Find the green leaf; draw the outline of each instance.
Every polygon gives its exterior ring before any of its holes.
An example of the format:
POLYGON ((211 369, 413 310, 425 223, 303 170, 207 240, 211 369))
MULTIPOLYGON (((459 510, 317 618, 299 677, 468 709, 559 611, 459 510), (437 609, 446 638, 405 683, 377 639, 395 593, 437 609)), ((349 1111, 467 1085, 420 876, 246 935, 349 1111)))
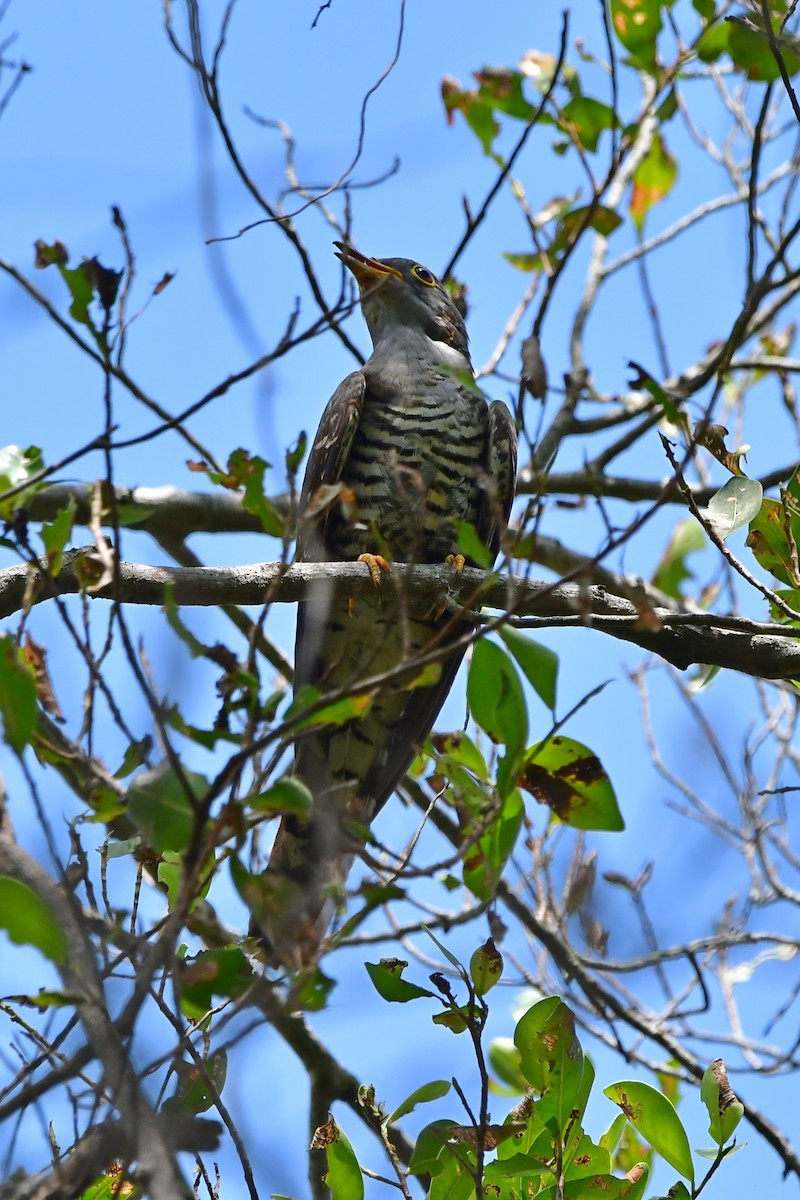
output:
MULTIPOLYGON (((772 82, 780 77, 780 68, 771 47, 767 31, 763 26, 760 10, 748 10, 748 17, 732 16, 727 19, 728 31, 728 51, 735 66, 744 72, 750 81, 772 82)), ((780 18, 773 19, 773 27, 788 76, 795 75, 800 69, 800 55, 797 50, 797 45, 780 33, 780 18)))
MULTIPOLYGON (((171 911, 178 902, 184 870, 184 856, 182 851, 170 850, 163 850, 156 871, 158 882, 165 888, 168 899, 168 906, 171 911)), ((193 910, 207 894, 211 886, 214 857, 213 852, 203 864, 201 871, 202 882, 192 895, 189 911, 193 910)))
POLYGON ((309 789, 298 779, 291 776, 283 776, 265 792, 255 795, 246 796, 246 804, 255 811, 288 814, 304 819, 309 816, 313 808, 313 797, 309 789))
POLYGON ((362 1173, 355 1153, 347 1137, 332 1118, 327 1124, 317 1131, 312 1146, 324 1145, 328 1166, 325 1182, 330 1189, 334 1200, 364 1200, 364 1185, 362 1173))
POLYGON ((474 525, 470 522, 458 521, 456 525, 458 546, 460 551, 465 557, 468 562, 486 570, 491 569, 493 562, 493 556, 480 538, 474 525))
POLYGON ((590 228, 607 237, 623 224, 623 218, 614 210, 602 205, 576 207, 563 215, 554 244, 554 249, 560 249, 573 241, 580 231, 590 228))
POLYGON ((145 840, 156 851, 184 851, 189 843, 195 825, 195 805, 201 803, 210 785, 205 776, 184 769, 183 776, 193 794, 192 799, 188 796, 182 781, 178 778, 166 759, 156 767, 141 774, 131 781, 128 790, 128 813, 145 840))
POLYGON ((710 63, 715 62, 728 51, 730 26, 723 21, 717 21, 706 28, 702 33, 696 44, 697 57, 703 62, 710 63))
POLYGON ((430 928, 423 924, 421 928, 436 946, 461 977, 466 980, 466 972, 456 956, 435 936, 430 928))
POLYGON ((45 547, 50 572, 54 577, 61 568, 64 550, 71 537, 76 507, 75 497, 70 497, 67 505, 59 511, 54 521, 41 527, 40 534, 45 547))
POLYGON ((237 999, 253 984, 253 971, 247 958, 238 947, 224 947, 218 949, 203 951, 182 961, 179 975, 181 1010, 189 1020, 199 1020, 209 1011, 214 996, 237 999))
POLYGON ((744 1108, 731 1089, 723 1060, 719 1058, 711 1063, 705 1072, 701 1084, 701 1098, 710 1116, 709 1133, 718 1146, 724 1146, 732 1137, 744 1114, 744 1108))
POLYGON ((657 61, 656 44, 657 36, 662 27, 660 8, 660 0, 610 0, 610 8, 613 27, 618 38, 629 54, 633 64, 651 74, 657 74, 657 61))
POLYGON ((517 119, 529 121, 534 113, 532 105, 525 99, 522 89, 525 78, 520 71, 503 68, 486 67, 474 74, 479 85, 479 89, 463 89, 457 80, 446 76, 442 83, 442 96, 445 106, 448 124, 453 125, 455 112, 461 112, 469 127, 480 141, 485 154, 495 157, 492 152, 492 145, 501 127, 494 114, 500 112, 517 119))
POLYGON ((310 975, 306 972, 300 974, 292 994, 292 1001, 294 1006, 302 1011, 315 1012, 322 1011, 327 1005, 328 998, 337 985, 335 980, 325 975, 318 966, 310 975))
MULTIPOLYGON (((44 465, 40 449, 34 445, 24 449, 14 445, 0 448, 0 495, 8 490, 19 487, 35 474, 42 470, 44 465)), ((26 507, 35 494, 47 485, 42 481, 26 488, 6 500, 0 499, 0 520, 10 520, 15 510, 26 507)))
POLYGON ((446 1080, 435 1080, 421 1086, 411 1093, 386 1119, 385 1124, 393 1124, 401 1118, 413 1112, 417 1105, 430 1102, 443 1097, 450 1091, 451 1083, 446 1080))
POLYGON ((800 580, 797 573, 797 561, 798 551, 797 536, 800 531, 793 502, 785 494, 781 502, 765 497, 756 516, 752 519, 746 542, 761 566, 781 582, 800 588, 800 580))
POLYGON ((304 718, 301 715, 319 701, 321 694, 312 684, 301 688, 294 696, 284 715, 285 722, 295 721, 298 716, 302 718, 293 726, 293 732, 329 724, 339 726, 353 719, 363 717, 370 709, 374 697, 369 693, 346 697, 323 707, 304 718))
POLYGON ((481 781, 486 782, 490 779, 487 765, 483 756, 473 741, 461 730, 441 734, 433 734, 431 738, 434 748, 437 752, 437 770, 440 769, 441 760, 463 767, 481 781))
POLYGON ((408 1167, 410 1173, 418 1175, 428 1175, 435 1178, 443 1173, 446 1163, 453 1160, 453 1149, 448 1143, 456 1123, 451 1120, 438 1120, 423 1128, 416 1141, 408 1167))
POLYGON ((646 390, 663 410, 665 418, 673 424, 680 424, 682 415, 676 403, 663 389, 651 374, 636 361, 630 360, 627 365, 634 373, 629 384, 632 390, 641 391, 646 390))
POLYGON ((707 518, 717 534, 723 540, 738 529, 751 522, 759 513, 763 498, 763 487, 758 481, 741 476, 734 476, 711 498, 707 511, 707 518))
POLYGON ((678 523, 673 531, 668 544, 652 578, 652 584, 662 592, 676 599, 684 599, 680 586, 687 580, 693 577, 686 565, 688 555, 704 548, 707 544, 706 534, 701 525, 693 518, 686 518, 678 523))
POLYGON ((520 1064, 523 1074, 535 1091, 552 1101, 555 1125, 551 1131, 560 1133, 565 1127, 580 1092, 584 1066, 583 1052, 576 1036, 574 1013, 557 997, 548 997, 532 1006, 517 1023, 513 1039, 520 1053, 520 1064))
POLYGON ((74 320, 94 331, 94 325, 89 312, 89 307, 93 299, 93 289, 88 266, 89 260, 85 260, 78 268, 69 268, 63 265, 58 268, 69 290, 72 300, 69 311, 74 320))
POLYGON ((65 934, 54 913, 36 893, 26 885, 9 876, 0 875, 0 928, 4 929, 12 941, 17 944, 34 946, 49 959, 57 964, 65 963, 68 953, 68 946, 65 934))
POLYGON ((518 790, 514 789, 503 799, 500 811, 491 821, 487 830, 474 845, 467 850, 464 860, 463 878, 465 886, 481 901, 490 900, 495 894, 505 865, 513 850, 524 819, 524 804, 518 790))
POLYGON ((35 732, 37 718, 37 706, 35 676, 13 636, 9 634, 0 634, 0 715, 2 719, 4 740, 19 755, 30 742, 35 732))
POLYGON ((503 971, 503 959, 491 936, 484 944, 476 949, 471 956, 469 972, 476 995, 484 996, 499 982, 503 971))
POLYGON ((525 272, 540 271, 543 269, 543 261, 541 255, 537 253, 525 253, 503 252, 502 257, 511 265, 517 269, 525 272))
POLYGON ((605 103, 593 98, 579 94, 573 97, 562 109, 558 121, 558 126, 568 132, 572 132, 582 147, 591 152, 596 151, 600 135, 604 131, 614 128, 616 122, 613 109, 605 103))
POLYGON ((665 198, 671 191, 677 178, 678 170, 676 161, 667 149, 661 133, 656 133, 650 148, 635 170, 630 202, 630 211, 638 232, 643 230, 647 214, 654 205, 665 198))
POLYGON ((177 1078, 175 1093, 163 1103, 163 1109, 167 1112, 187 1112, 197 1114, 207 1111, 216 1103, 216 1098, 223 1090, 227 1074, 227 1053, 223 1047, 206 1056, 202 1066, 192 1061, 175 1061, 172 1066, 177 1078))
POLYGON ((558 820, 577 829, 618 832, 625 828, 612 785, 598 757, 587 747, 581 743, 557 734, 533 749, 526 758, 519 779, 519 786, 530 792, 538 802, 546 805, 558 820))
POLYGON ((613 1155, 621 1139, 627 1123, 627 1119, 624 1113, 620 1113, 615 1118, 607 1130, 600 1138, 600 1145, 604 1146, 609 1152, 613 1155))
POLYGON ((422 997, 436 997, 434 993, 402 978, 402 974, 409 963, 396 959, 383 959, 378 963, 364 963, 365 967, 375 988, 381 997, 389 1002, 403 1003, 422 997))
POLYGON ((511 754, 526 744, 528 732, 528 717, 521 681, 508 655, 495 643, 483 638, 475 645, 469 669, 467 691, 470 710, 475 721, 493 741, 505 744, 511 754))
POLYGON ((548 708, 552 711, 556 708, 556 696, 559 659, 556 653, 523 633, 507 626, 502 626, 499 631, 500 636, 536 692, 548 708))
POLYGON ((511 1038, 499 1037, 492 1040, 489 1047, 489 1061, 491 1066, 501 1083, 515 1092, 523 1093, 527 1090, 528 1082, 522 1073, 521 1066, 521 1054, 511 1038))
POLYGON ((604 1094, 618 1105, 644 1139, 677 1171, 686 1179, 694 1181, 694 1170, 690 1146, 686 1132, 674 1107, 663 1094, 648 1084, 640 1081, 623 1081, 604 1088, 604 1094))
POLYGON ((459 1008, 449 1008, 435 1014, 432 1018, 433 1023, 444 1027, 457 1035, 466 1032, 476 1019, 476 1014, 470 1006, 463 1006, 459 1008))
POLYGON ((112 1171, 80 1192, 79 1200, 139 1200, 142 1194, 141 1189, 129 1181, 125 1176, 112 1171))
POLYGON ((800 588, 800 578, 797 571, 798 553, 798 539, 800 535, 800 518, 795 498, 787 491, 782 494, 781 501, 764 498, 757 513, 751 521, 746 543, 753 553, 760 565, 778 580, 795 588, 800 588))
POLYGON ((241 448, 232 452, 228 460, 226 473, 207 470, 208 477, 212 482, 229 489, 242 491, 242 504, 245 510, 259 519, 266 534, 276 537, 282 537, 284 533, 284 519, 280 512, 265 494, 265 476, 271 464, 241 448))
MULTIPOLYGON (((611 1178, 612 1163, 610 1154, 606 1148, 595 1144, 585 1132, 581 1132, 576 1141, 570 1142, 568 1159, 565 1164, 565 1179, 571 1183, 567 1193, 579 1197, 586 1194, 579 1181, 591 1178, 611 1178)), ((594 1193, 595 1198, 598 1191, 604 1196, 608 1195, 602 1185, 598 1184, 594 1193)), ((627 1183, 628 1181, 614 1180, 618 1183, 627 1183)))

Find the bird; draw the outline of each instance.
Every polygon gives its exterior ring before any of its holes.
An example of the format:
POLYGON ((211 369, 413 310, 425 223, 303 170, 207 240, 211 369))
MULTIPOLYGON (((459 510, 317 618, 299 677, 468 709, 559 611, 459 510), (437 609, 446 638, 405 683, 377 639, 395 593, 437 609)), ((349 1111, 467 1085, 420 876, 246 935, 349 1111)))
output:
POLYGON ((397 787, 427 737, 452 684, 465 651, 464 636, 474 625, 383 584, 395 561, 416 564, 450 562, 456 572, 466 564, 458 541, 461 522, 472 523, 494 562, 513 504, 517 456, 517 428, 506 404, 487 400, 474 381, 464 317, 442 282, 427 267, 409 258, 369 258, 344 242, 334 242, 337 257, 355 278, 373 349, 365 364, 342 380, 325 409, 311 447, 298 504, 297 562, 363 561, 375 584, 368 598, 355 600, 342 583, 316 583, 298 607, 295 648, 295 696, 310 685, 319 694, 350 688, 357 695, 359 680, 394 671, 392 679, 371 692, 366 710, 341 725, 313 726, 295 738, 293 775, 309 789, 313 802, 309 816, 283 815, 265 874, 272 882, 257 924, 276 959, 288 965, 315 963, 356 853, 363 849, 369 825, 397 787), (441 655, 439 676, 426 686, 408 687, 420 674, 413 661, 434 646, 441 655))

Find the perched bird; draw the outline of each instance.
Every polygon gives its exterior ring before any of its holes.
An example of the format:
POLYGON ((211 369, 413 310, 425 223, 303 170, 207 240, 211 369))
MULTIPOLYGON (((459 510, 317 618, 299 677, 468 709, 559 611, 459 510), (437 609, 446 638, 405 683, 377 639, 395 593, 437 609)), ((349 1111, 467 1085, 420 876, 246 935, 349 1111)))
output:
POLYGON ((376 584, 373 595, 355 600, 341 584, 319 584, 299 607, 295 651, 295 691, 312 684, 322 693, 348 687, 358 694, 358 681, 403 667, 434 646, 442 650, 440 675, 434 683, 408 690, 419 671, 412 669, 375 689, 367 710, 344 725, 314 729, 296 738, 294 772, 314 796, 309 820, 284 816, 270 859, 272 909, 262 925, 274 952, 283 963, 312 962, 330 920, 330 897, 342 891, 354 856, 363 845, 367 827, 399 783, 430 730, 456 675, 465 648, 447 649, 473 627, 379 581, 392 562, 465 564, 458 547, 458 523, 470 522, 494 557, 513 502, 518 438, 512 416, 503 402, 488 404, 474 384, 464 319, 443 285, 428 268, 405 258, 373 259, 340 242, 336 254, 355 277, 374 350, 366 363, 342 382, 327 405, 311 449, 299 503, 298 561, 364 561, 376 584))

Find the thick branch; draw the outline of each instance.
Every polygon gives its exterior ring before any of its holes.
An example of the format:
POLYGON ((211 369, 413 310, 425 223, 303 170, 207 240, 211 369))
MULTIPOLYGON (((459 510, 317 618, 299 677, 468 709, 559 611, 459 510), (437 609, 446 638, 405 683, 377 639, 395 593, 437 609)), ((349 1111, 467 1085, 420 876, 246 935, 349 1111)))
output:
MULTIPOLYGON (((704 613, 677 613, 654 607, 643 614, 633 603, 600 587, 553 583, 519 577, 506 578, 469 568, 456 577, 450 567, 393 565, 390 581, 382 585, 387 596, 391 588, 403 588, 455 610, 485 606, 509 613, 531 627, 592 627, 654 653, 682 670, 696 664, 725 667, 761 678, 796 679, 800 674, 800 631, 793 628, 704 613)), ((294 602, 306 598, 312 586, 333 582, 346 583, 348 594, 355 598, 373 595, 369 575, 361 563, 302 564, 260 563, 230 568, 190 568, 162 567, 120 562, 118 582, 91 594, 93 598, 112 599, 131 604, 161 605, 169 593, 178 606, 261 605, 269 592, 270 602, 294 602)), ((27 603, 38 603, 54 595, 80 592, 80 559, 91 554, 91 548, 67 554, 55 580, 33 567, 19 566, 0 571, 0 616, 10 616, 27 603)))

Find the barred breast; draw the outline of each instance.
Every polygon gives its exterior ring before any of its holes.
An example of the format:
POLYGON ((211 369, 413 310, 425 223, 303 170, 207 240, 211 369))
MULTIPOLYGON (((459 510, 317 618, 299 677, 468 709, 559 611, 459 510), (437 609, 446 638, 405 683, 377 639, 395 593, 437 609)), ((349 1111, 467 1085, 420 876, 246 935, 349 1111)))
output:
POLYGON ((440 562, 457 550, 457 522, 477 522, 488 435, 488 409, 482 397, 461 386, 455 386, 452 377, 439 371, 428 372, 427 387, 410 395, 395 390, 385 375, 370 376, 367 366, 367 389, 361 418, 343 480, 355 495, 357 521, 348 525, 339 520, 330 531, 329 543, 345 560, 366 552, 381 552, 398 561, 440 562))

